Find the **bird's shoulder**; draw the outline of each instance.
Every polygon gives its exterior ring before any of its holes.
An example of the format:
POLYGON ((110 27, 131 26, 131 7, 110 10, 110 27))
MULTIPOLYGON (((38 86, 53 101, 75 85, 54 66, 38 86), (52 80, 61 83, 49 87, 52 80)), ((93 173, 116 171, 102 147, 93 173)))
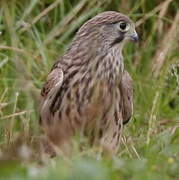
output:
POLYGON ((59 60, 53 65, 53 66, 51 70, 46 79, 46 81, 43 86, 41 92, 42 97, 46 97, 53 88, 57 86, 59 87, 62 83, 63 82, 63 78, 65 66, 63 63, 63 59, 59 60))

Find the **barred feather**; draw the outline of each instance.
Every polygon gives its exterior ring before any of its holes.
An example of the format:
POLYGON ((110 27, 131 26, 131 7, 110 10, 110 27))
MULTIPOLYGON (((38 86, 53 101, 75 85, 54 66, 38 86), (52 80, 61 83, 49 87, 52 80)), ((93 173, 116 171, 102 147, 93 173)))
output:
POLYGON ((124 66, 122 53, 124 34, 114 31, 115 23, 122 21, 129 23, 133 22, 126 16, 119 13, 110 11, 102 13, 96 16, 83 25, 79 30, 75 38, 70 47, 61 59, 56 62, 48 76, 47 81, 42 90, 42 94, 41 117, 42 125, 47 135, 53 143, 60 145, 62 144, 78 131, 89 134, 97 132, 101 143, 111 147, 111 149, 115 149, 118 145, 119 141, 120 132, 122 124, 127 122, 131 116, 133 107, 132 106, 132 80, 129 74, 124 70, 124 66))

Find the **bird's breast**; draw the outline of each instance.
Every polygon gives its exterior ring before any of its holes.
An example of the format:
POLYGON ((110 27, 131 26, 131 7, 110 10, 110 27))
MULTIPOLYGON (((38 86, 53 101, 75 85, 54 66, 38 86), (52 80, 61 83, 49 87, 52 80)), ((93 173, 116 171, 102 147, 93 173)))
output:
POLYGON ((118 98, 118 87, 110 84, 108 80, 99 80, 101 79, 93 80, 92 78, 90 82, 87 78, 83 83, 76 84, 70 88, 64 96, 62 104, 63 104, 62 111, 66 112, 65 116, 71 118, 76 119, 80 119, 77 121, 86 122, 91 125, 94 124, 99 119, 103 119, 105 115, 106 116, 111 116, 110 113, 114 113, 115 102, 118 98), (68 104, 68 107, 65 105, 68 104), (67 109, 69 110, 64 110, 67 109), (76 117, 73 116, 75 115, 76 117))

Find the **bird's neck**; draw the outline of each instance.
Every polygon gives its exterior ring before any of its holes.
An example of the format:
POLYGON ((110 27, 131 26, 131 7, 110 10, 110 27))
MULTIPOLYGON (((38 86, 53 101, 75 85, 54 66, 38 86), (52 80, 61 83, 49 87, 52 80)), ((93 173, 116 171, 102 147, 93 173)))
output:
POLYGON ((107 81, 111 83, 109 84, 116 84, 116 81, 119 82, 122 76, 124 70, 124 66, 122 52, 122 45, 118 44, 117 46, 111 47, 97 46, 97 48, 95 50, 92 46, 86 53, 87 53, 91 52, 91 58, 89 58, 88 66, 88 70, 93 72, 92 73, 93 77, 98 79, 105 80, 109 80, 107 81), (93 52, 91 50, 93 49, 94 50, 93 52))
POLYGON ((108 80, 113 83, 117 80, 121 79, 122 74, 124 69, 123 59, 122 52, 122 48, 123 44, 115 44, 117 45, 111 47, 108 43, 104 43, 102 42, 98 39, 93 38, 93 40, 89 39, 91 38, 86 39, 84 38, 85 39, 79 41, 78 39, 73 42, 71 47, 73 48, 68 50, 71 52, 69 53, 73 55, 73 63, 77 65, 78 63, 80 66, 80 68, 78 67, 82 72, 87 72, 93 76, 93 78, 104 79, 108 80))
POLYGON ((101 55, 101 61, 99 57, 99 63, 98 60, 95 62, 93 63, 99 64, 98 66, 98 70, 96 70, 96 72, 97 76, 101 79, 106 79, 111 83, 109 84, 114 84, 117 82, 115 81, 120 81, 122 74, 124 70, 124 66, 122 52, 121 53, 119 46, 118 48, 117 46, 112 48, 107 51, 106 56, 102 57, 101 55))

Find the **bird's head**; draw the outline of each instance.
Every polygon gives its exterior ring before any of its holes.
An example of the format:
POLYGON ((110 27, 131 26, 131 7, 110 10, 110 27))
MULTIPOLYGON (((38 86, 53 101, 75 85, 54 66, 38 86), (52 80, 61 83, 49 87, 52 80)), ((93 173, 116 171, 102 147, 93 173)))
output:
POLYGON ((135 26, 131 19, 125 15, 122 14, 117 12, 112 11, 108 11, 99 14, 88 21, 82 26, 78 32, 78 34, 82 37, 87 37, 88 39, 92 39, 92 43, 95 43, 95 40, 106 46, 107 48, 115 46, 119 44, 123 44, 126 40, 130 40, 134 42, 138 42, 138 34, 136 33, 135 26))

